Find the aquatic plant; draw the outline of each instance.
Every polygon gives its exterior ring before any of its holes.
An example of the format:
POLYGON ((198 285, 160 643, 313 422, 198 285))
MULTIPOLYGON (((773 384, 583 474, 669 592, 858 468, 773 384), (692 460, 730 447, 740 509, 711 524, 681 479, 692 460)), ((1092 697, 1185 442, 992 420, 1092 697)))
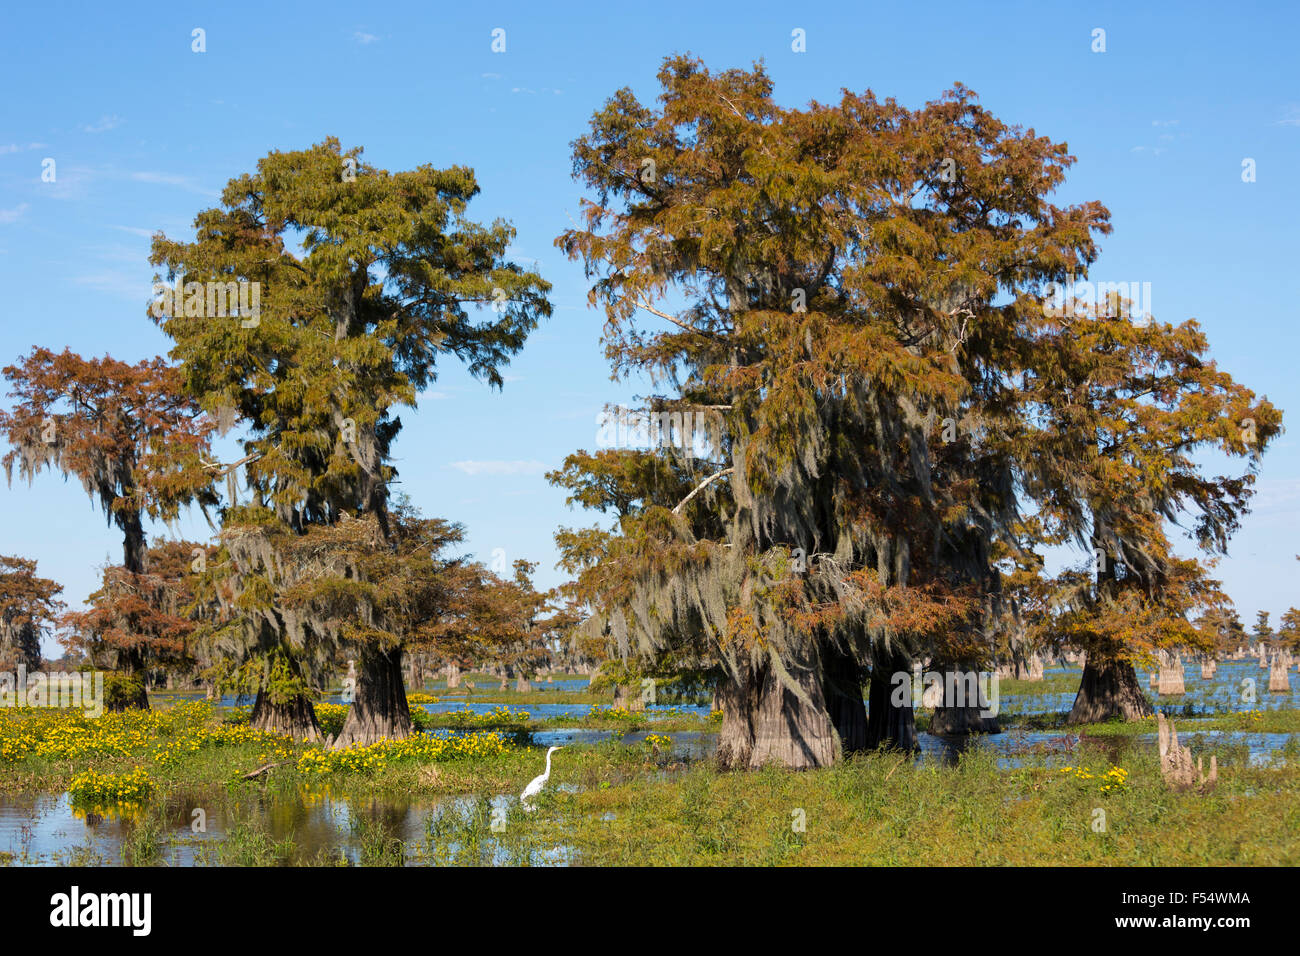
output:
POLYGON ((420 734, 396 741, 387 740, 368 745, 357 745, 341 750, 308 749, 297 760, 298 771, 305 774, 349 773, 370 774, 384 769, 391 763, 411 760, 430 762, 458 759, 496 757, 515 748, 504 735, 495 731, 445 736, 420 734))
POLYGON ((154 784, 143 767, 138 766, 126 774, 99 773, 92 769, 75 777, 69 789, 74 807, 84 808, 141 807, 154 790, 154 784))

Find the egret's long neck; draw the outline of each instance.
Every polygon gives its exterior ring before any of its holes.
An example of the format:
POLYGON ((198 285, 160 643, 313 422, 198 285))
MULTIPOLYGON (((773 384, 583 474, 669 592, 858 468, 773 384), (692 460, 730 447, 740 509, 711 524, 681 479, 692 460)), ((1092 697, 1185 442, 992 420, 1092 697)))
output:
POLYGON ((551 770, 551 759, 552 753, 548 751, 546 761, 545 772, 545 776, 549 777, 551 770))

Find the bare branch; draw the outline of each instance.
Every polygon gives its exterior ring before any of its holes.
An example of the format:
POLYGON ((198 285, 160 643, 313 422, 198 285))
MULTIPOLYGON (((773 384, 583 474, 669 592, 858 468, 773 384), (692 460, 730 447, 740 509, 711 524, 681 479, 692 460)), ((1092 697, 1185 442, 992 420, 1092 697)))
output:
POLYGON ((718 333, 697 328, 668 313, 662 311, 646 303, 642 299, 629 296, 623 296, 624 299, 631 299, 636 306, 679 327, 684 331, 715 339, 721 341, 722 337, 718 333))
POLYGON ((680 514, 682 508, 693 498, 708 485, 717 479, 726 475, 730 474, 734 471, 734 467, 728 467, 710 476, 703 481, 692 491, 676 506, 672 510, 672 514, 680 514))
POLYGON ((228 465, 224 465, 218 462, 208 462, 200 459, 204 469, 213 473, 215 477, 223 477, 229 474, 242 465, 246 463, 260 459, 262 457, 261 453, 254 453, 228 465))

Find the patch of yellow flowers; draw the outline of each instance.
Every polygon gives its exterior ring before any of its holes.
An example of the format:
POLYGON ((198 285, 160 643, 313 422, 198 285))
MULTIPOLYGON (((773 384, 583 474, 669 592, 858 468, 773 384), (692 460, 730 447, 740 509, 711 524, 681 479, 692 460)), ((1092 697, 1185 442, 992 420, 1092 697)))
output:
POLYGON ((349 710, 349 705, 325 703, 316 703, 314 707, 315 715, 323 733, 327 736, 337 734, 342 728, 349 710))
POLYGON ((142 767, 138 766, 126 774, 98 773, 92 769, 80 774, 72 780, 69 790, 74 806, 85 808, 121 807, 134 808, 141 806, 153 791, 155 785, 142 767))
POLYGON ((624 721, 631 721, 639 719, 625 707, 598 704, 591 707, 587 715, 589 719, 624 721))
POLYGON ((531 713, 523 710, 511 710, 510 706, 500 705, 485 713, 479 714, 467 707, 461 710, 447 712, 438 716, 449 721, 457 728, 464 729, 479 727, 498 726, 504 724, 523 724, 531 719, 531 713))
POLYGON ((79 710, 39 709, 0 710, 0 763, 12 763, 32 757, 60 760, 149 757, 161 768, 171 767, 204 750, 253 744, 261 746, 267 759, 291 757, 294 745, 290 738, 250 728, 246 723, 217 723, 217 710, 208 702, 192 702, 161 710, 106 713, 97 718, 88 718, 79 710))
POLYGON ((154 749, 152 756, 158 765, 164 767, 175 765, 183 759, 205 749, 251 744, 258 744, 268 748, 267 756, 289 757, 293 739, 265 731, 255 730, 246 725, 224 725, 213 728, 203 728, 190 731, 175 739, 166 742, 154 749))
POLYGON ((96 718, 87 717, 82 711, 38 708, 0 709, 0 761, 13 762, 32 756, 60 759, 139 756, 158 743, 190 746, 196 738, 214 737, 218 740, 231 740, 231 728, 213 728, 214 708, 206 702, 193 702, 162 710, 106 713, 96 718))
POLYGON ((496 732, 477 732, 452 736, 417 734, 402 740, 377 742, 371 745, 357 745, 337 751, 314 748, 306 751, 299 757, 297 765, 299 772, 306 774, 351 773, 369 774, 386 768, 389 763, 408 760, 435 761, 469 758, 485 758, 499 756, 513 749, 504 735, 496 732))
MULTIPOLYGON (((33 756, 51 759, 115 758, 151 758, 156 769, 172 768, 208 749, 257 745, 261 762, 296 759, 298 770, 306 774, 345 773, 372 773, 395 761, 412 760, 432 761, 494 757, 515 749, 502 733, 481 731, 456 735, 417 734, 401 741, 385 741, 335 752, 296 744, 291 738, 251 728, 246 722, 218 722, 218 710, 209 702, 189 702, 165 710, 110 712, 88 719, 81 711, 31 708, 0 709, 0 764, 17 762, 33 756)), ((70 789, 75 802, 141 803, 154 787, 142 766, 120 776, 89 770, 76 776, 70 789)), ((528 719, 528 714, 501 708, 489 715, 477 715, 478 720, 528 719)), ((316 709, 333 708, 346 713, 345 706, 321 704, 316 709)))
POLYGON ((671 746, 672 740, 667 736, 653 733, 647 735, 644 739, 645 743, 652 748, 657 747, 661 750, 666 750, 671 746))
POLYGON ((1084 767, 1067 767, 1060 768, 1059 773, 1064 774, 1072 774, 1077 781, 1090 781, 1097 780, 1100 788, 1100 792, 1106 793, 1115 792, 1122 792, 1126 790, 1129 771, 1113 765, 1106 773, 1095 773, 1084 767))

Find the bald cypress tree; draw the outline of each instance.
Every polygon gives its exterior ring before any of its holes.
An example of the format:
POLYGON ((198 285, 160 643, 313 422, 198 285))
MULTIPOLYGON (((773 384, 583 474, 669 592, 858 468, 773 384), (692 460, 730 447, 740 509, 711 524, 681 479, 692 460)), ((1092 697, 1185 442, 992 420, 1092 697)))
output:
MULTIPOLYGON (((212 506, 218 502, 211 473, 204 467, 214 423, 184 391, 181 371, 160 357, 132 364, 108 357, 88 360, 67 349, 60 353, 35 347, 29 356, 3 370, 16 402, 9 411, 0 411, 0 430, 11 446, 2 461, 11 482, 15 471, 29 482, 45 470, 76 478, 110 523, 123 532, 122 574, 128 578, 149 572, 145 518, 172 520, 188 505, 212 506)), ((148 708, 143 673, 158 648, 153 634, 122 629, 99 663, 125 672, 130 706, 148 708)))
POLYGON ((1067 270, 1085 271, 1107 217, 1098 203, 1060 209, 1046 201, 1072 161, 1064 147, 998 121, 960 87, 918 110, 847 91, 837 104, 782 108, 762 67, 712 74, 697 61, 676 56, 660 69, 661 101, 652 109, 622 89, 593 117, 590 132, 574 143, 575 172, 594 192, 583 225, 556 240, 595 277, 590 300, 606 309, 606 347, 617 373, 647 373, 674 386, 657 407, 721 414, 720 437, 705 458, 678 456, 671 473, 686 489, 675 503, 665 483, 638 498, 612 534, 570 542, 601 555, 586 568, 595 619, 631 653, 653 658, 682 646, 706 649, 724 673, 722 756, 731 765, 817 766, 863 744, 913 745, 910 704, 889 693, 894 677, 957 633, 982 636, 995 583, 992 540, 1013 535, 1015 448, 1005 432, 1021 409, 1013 377, 1042 320, 1034 287, 1067 270), (967 430, 983 423, 976 441, 938 442, 944 424, 967 430), (864 734, 860 687, 869 676, 871 709, 864 734))
MULTIPOLYGON (((1257 458, 1281 425, 1278 411, 1213 366, 1199 328, 1138 321, 1124 308, 1057 311, 1043 304, 1048 285, 1088 274, 1110 214, 1096 201, 1063 208, 1049 202, 1073 161, 1065 146, 999 121, 960 86, 917 110, 847 91, 834 105, 778 106, 763 68, 713 73, 691 58, 673 57, 662 65, 659 103, 646 107, 626 88, 612 97, 573 146, 575 174, 591 189, 584 223, 556 240, 594 279, 589 298, 606 311, 605 344, 617 375, 645 374, 670 390, 651 398, 647 412, 720 416, 703 453, 670 446, 649 453, 626 449, 573 456, 555 477, 579 503, 616 511, 617 526, 562 533, 560 543, 594 614, 587 627, 609 636, 618 653, 654 661, 679 652, 712 660, 723 674, 722 758, 732 765, 820 766, 861 745, 914 745, 909 695, 890 693, 915 659, 928 658, 945 671, 981 665, 1017 628, 1014 605, 1023 582, 1004 592, 1013 564, 1032 569, 1038 546, 1070 540, 1110 558, 1087 583, 1067 578, 1053 626, 1066 627, 1090 651, 1081 700, 1101 700, 1099 714, 1136 686, 1129 661, 1158 648, 1201 640, 1186 616, 1221 600, 1203 565, 1175 556, 1162 523, 1191 511, 1198 546, 1221 551, 1245 506, 1257 458), (1191 456, 1208 447, 1252 461, 1245 475, 1206 478, 1191 456), (865 733, 859 687, 870 686, 865 733), (1127 613, 1141 629, 1119 627, 1127 613)), ((944 721, 969 730, 969 716, 948 712, 944 721)))
POLYGON ((1281 430, 1281 411, 1233 378, 1208 357, 1209 342, 1194 319, 1176 325, 1133 314, 1130 302, 1088 302, 1050 312, 1020 379, 1025 414, 1015 441, 1023 444, 1021 475, 1046 527, 1059 537, 1072 538, 1092 556, 1086 573, 1065 576, 1058 598, 1065 615, 1054 623, 1070 642, 1088 652, 1084 672, 1071 715, 1072 722, 1141 717, 1151 713, 1132 666, 1162 648, 1207 652, 1213 639, 1191 623, 1192 616, 1227 604, 1202 559, 1178 557, 1168 534, 1168 524, 1191 519, 1186 532, 1205 558, 1224 553, 1248 506, 1261 455, 1281 430), (1197 455, 1209 452, 1245 464, 1238 474, 1210 475, 1197 455))
POLYGON ((345 152, 331 139, 305 150, 269 153, 254 172, 230 181, 218 206, 198 213, 193 243, 155 237, 152 258, 171 283, 247 283, 258 314, 212 315, 189 299, 158 319, 185 371, 187 393, 214 415, 224 410, 248 429, 241 461, 253 500, 227 512, 221 537, 235 574, 227 584, 238 599, 213 637, 234 659, 276 661, 278 678, 259 688, 262 715, 277 726, 315 733, 304 700, 338 650, 358 662, 358 687, 352 715, 366 726, 345 726, 342 738, 358 741, 411 732, 402 689, 402 646, 368 631, 340 631, 279 604, 276 595, 296 582, 276 578, 280 544, 353 517, 374 524, 382 547, 395 547, 388 515, 393 443, 400 430, 399 406, 415 406, 420 390, 436 378, 439 361, 457 360, 492 387, 503 385, 501 370, 549 308, 547 283, 504 257, 515 231, 503 220, 485 226, 465 217, 467 205, 479 190, 472 171, 464 167, 389 172, 360 161, 360 148, 345 152))
MULTIPOLYGON (((70 651, 97 665, 111 667, 128 652, 140 653, 148 670, 163 669, 173 673, 190 669, 188 642, 196 627, 194 555, 204 549, 198 542, 158 539, 145 553, 145 572, 132 572, 122 565, 111 565, 103 569, 100 588, 89 596, 86 609, 62 616, 60 642, 70 651)), ((145 693, 145 673, 134 673, 127 679, 113 680, 106 705, 115 711, 134 705, 137 698, 145 693)))
POLYGON ((54 581, 36 576, 36 561, 13 556, 0 555, 0 671, 14 673, 20 664, 30 671, 39 670, 42 658, 40 639, 42 632, 54 625, 64 606, 58 599, 63 587, 54 581))

